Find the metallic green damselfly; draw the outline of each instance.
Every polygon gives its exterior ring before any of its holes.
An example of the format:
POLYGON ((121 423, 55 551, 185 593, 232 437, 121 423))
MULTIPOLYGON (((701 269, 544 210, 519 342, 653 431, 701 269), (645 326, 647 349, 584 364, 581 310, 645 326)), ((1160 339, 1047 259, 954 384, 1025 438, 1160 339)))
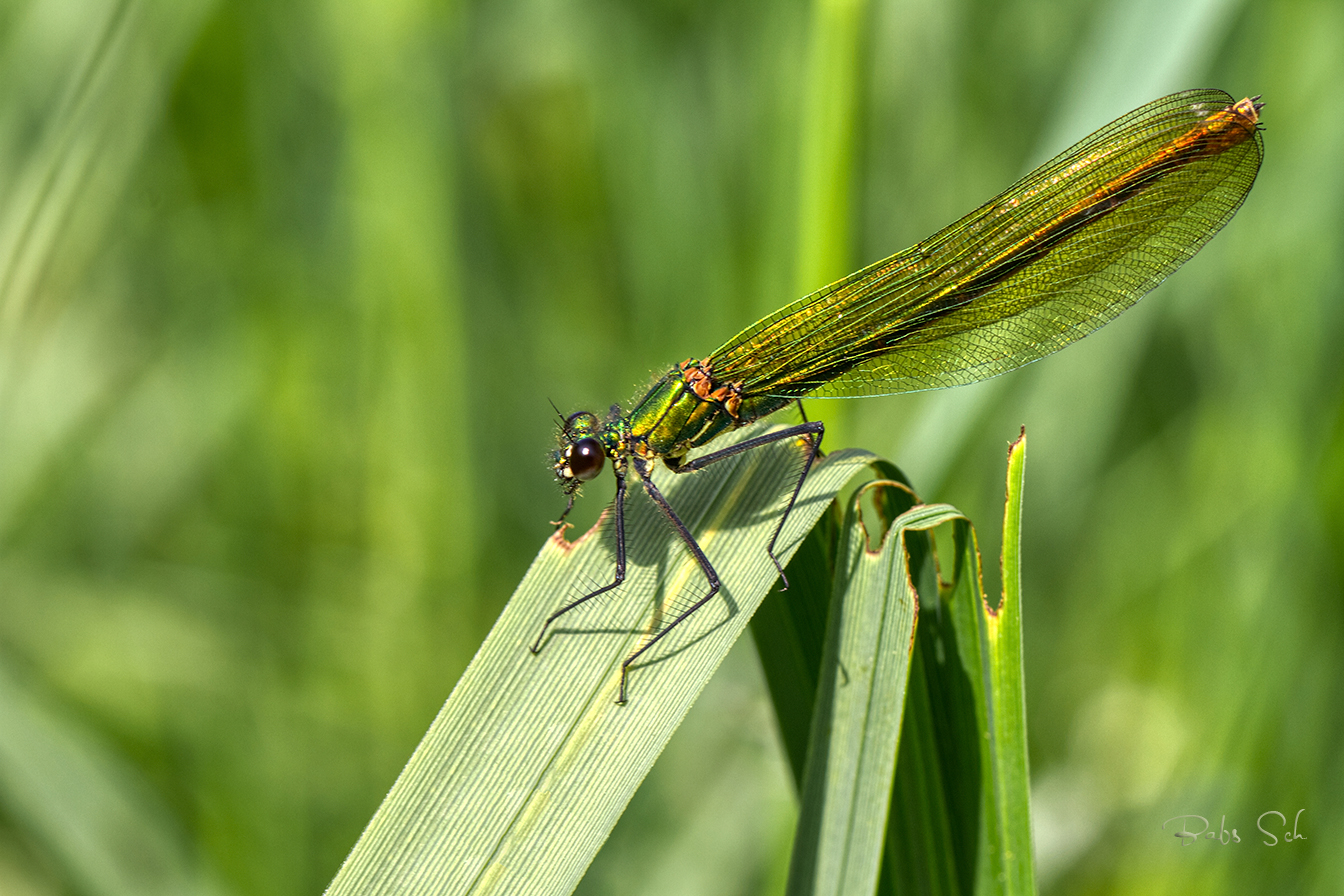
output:
POLYGON ((809 396, 841 397, 890 394, 970 383, 1002 373, 1043 357, 1089 334, 1131 306, 1198 251, 1235 214, 1255 180, 1263 154, 1258 97, 1236 101, 1220 90, 1192 90, 1158 99, 1118 119, 1049 161, 970 214, 913 247, 846 277, 751 325, 706 358, 684 361, 669 371, 626 411, 614 405, 604 419, 585 411, 564 419, 552 466, 569 499, 561 524, 583 483, 596 477, 610 458, 617 483, 614 510, 616 565, 613 581, 561 607, 548 617, 531 649, 536 654, 552 621, 622 583, 626 574, 624 511, 627 477, 633 472, 707 578, 707 589, 623 661, 618 702, 624 703, 629 665, 714 596, 721 585, 713 565, 651 479, 656 461, 681 474, 782 439, 804 444, 802 470, 766 549, 788 588, 774 547, 825 435, 822 422, 802 422, 688 460, 688 452, 809 396))

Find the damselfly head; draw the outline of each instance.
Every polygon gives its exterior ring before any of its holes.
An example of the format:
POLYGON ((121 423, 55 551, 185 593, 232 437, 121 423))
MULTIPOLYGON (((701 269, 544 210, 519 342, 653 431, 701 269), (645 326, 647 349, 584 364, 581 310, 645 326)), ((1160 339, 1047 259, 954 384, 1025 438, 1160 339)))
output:
POLYGON ((572 492, 582 483, 593 479, 601 473, 607 454, 599 438, 600 424, 596 416, 590 412, 580 412, 572 415, 564 421, 560 435, 560 445, 553 453, 553 469, 557 479, 563 484, 566 492, 572 492))

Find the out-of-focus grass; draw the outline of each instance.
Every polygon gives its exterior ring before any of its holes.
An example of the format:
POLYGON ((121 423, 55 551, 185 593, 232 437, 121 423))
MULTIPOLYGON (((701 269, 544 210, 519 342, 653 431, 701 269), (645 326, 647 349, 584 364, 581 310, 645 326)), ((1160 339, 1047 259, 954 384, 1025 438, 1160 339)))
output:
MULTIPOLYGON (((1344 820, 1335 693, 1344 673, 1344 365, 1344 121, 1333 112, 1344 83, 1344 10, 1334 3, 859 3, 852 149, 809 150, 809 127, 832 118, 809 88, 822 12, 805 3, 173 3, 28 0, 0 10, 0 501, 0 659, 22 700, 128 794, 117 831, 178 854, 163 864, 231 893, 314 892, 328 881, 457 678, 562 506, 541 459, 555 424, 548 397, 565 411, 625 400, 667 364, 712 348, 798 293, 804 196, 839 157, 850 234, 841 261, 854 268, 929 234, 1092 128, 1163 92, 1200 85, 1265 95, 1266 163, 1247 204, 1221 236, 1140 307, 1083 344, 1008 377, 955 392, 847 402, 838 438, 894 458, 928 500, 951 500, 982 524, 1000 517, 1003 446, 1025 422, 1034 444, 1023 539, 1025 643, 1039 867, 1045 892, 1333 892, 1344 820), (1239 828, 1241 844, 1179 846, 1161 822, 1191 813, 1239 828), (1257 816, 1301 809, 1303 842, 1263 846, 1257 816)), ((676 737, 580 888, 587 893, 676 888, 675 856, 732 855, 733 875, 694 879, 733 892, 778 891, 787 862, 791 791, 753 658, 739 648, 676 737)), ((0 771, 0 892, 116 891, 15 789, 13 762, 0 771)), ((608 495, 598 482, 583 508, 591 521, 608 495)))

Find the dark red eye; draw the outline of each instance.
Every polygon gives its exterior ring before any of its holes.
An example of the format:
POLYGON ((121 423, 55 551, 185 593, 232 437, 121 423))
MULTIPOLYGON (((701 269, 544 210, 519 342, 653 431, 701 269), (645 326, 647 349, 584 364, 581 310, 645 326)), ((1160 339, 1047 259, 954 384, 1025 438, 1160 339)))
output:
POLYGON ((588 481, 596 477, 601 472, 605 459, 605 453, 600 442, 596 439, 590 437, 581 439, 573 443, 567 458, 568 467, 573 478, 582 481, 588 481))

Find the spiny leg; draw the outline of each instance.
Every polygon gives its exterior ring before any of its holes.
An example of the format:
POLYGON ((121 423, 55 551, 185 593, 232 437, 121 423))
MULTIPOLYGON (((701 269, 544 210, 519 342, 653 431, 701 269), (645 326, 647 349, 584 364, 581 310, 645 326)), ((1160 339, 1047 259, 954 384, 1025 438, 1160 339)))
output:
POLYGON ((821 443, 824 436, 824 425, 820 420, 803 424, 803 426, 816 428, 803 437, 807 444, 804 463, 786 507, 781 515, 767 547, 767 552, 778 571, 782 582, 781 590, 788 590, 789 584, 783 567, 775 553, 776 543, 801 491, 802 486, 816 458, 821 455, 821 443))
MULTIPOLYGON (((795 400, 801 420, 805 423, 810 422, 801 399, 801 398, 795 400)), ((819 458, 823 458, 825 455, 820 449, 818 441, 818 446, 815 452, 815 457, 819 458)))
POLYGON ((715 570, 687 527, 680 519, 662 494, 653 483, 651 477, 651 465, 636 462, 646 492, 654 503, 669 521, 705 575, 709 585, 708 591, 625 659, 621 664, 620 685, 617 704, 626 703, 626 691, 629 668, 634 661, 677 626, 717 594, 720 588, 720 581, 715 570))
POLYGON ((782 590, 788 590, 788 581, 781 563, 775 554, 776 543, 800 493, 802 486, 815 459, 820 453, 820 447, 824 432, 824 424, 820 421, 810 421, 775 432, 749 439, 675 467, 670 467, 674 472, 683 473, 697 470, 723 459, 775 442, 799 437, 807 442, 804 464, 787 504, 767 546, 767 552, 778 571, 782 581, 782 590))
POLYGON ((557 520, 550 522, 558 530, 568 526, 565 521, 566 518, 571 511, 575 503, 577 492, 571 492, 568 497, 567 506, 557 520))
POLYGON ((622 584, 626 575, 626 556, 624 514, 624 501, 626 489, 625 477, 616 472, 617 488, 615 502, 616 565, 614 580, 609 584, 587 594, 555 611, 546 619, 540 632, 530 649, 533 654, 539 653, 541 642, 551 623, 561 616, 591 599, 615 588, 622 584))

